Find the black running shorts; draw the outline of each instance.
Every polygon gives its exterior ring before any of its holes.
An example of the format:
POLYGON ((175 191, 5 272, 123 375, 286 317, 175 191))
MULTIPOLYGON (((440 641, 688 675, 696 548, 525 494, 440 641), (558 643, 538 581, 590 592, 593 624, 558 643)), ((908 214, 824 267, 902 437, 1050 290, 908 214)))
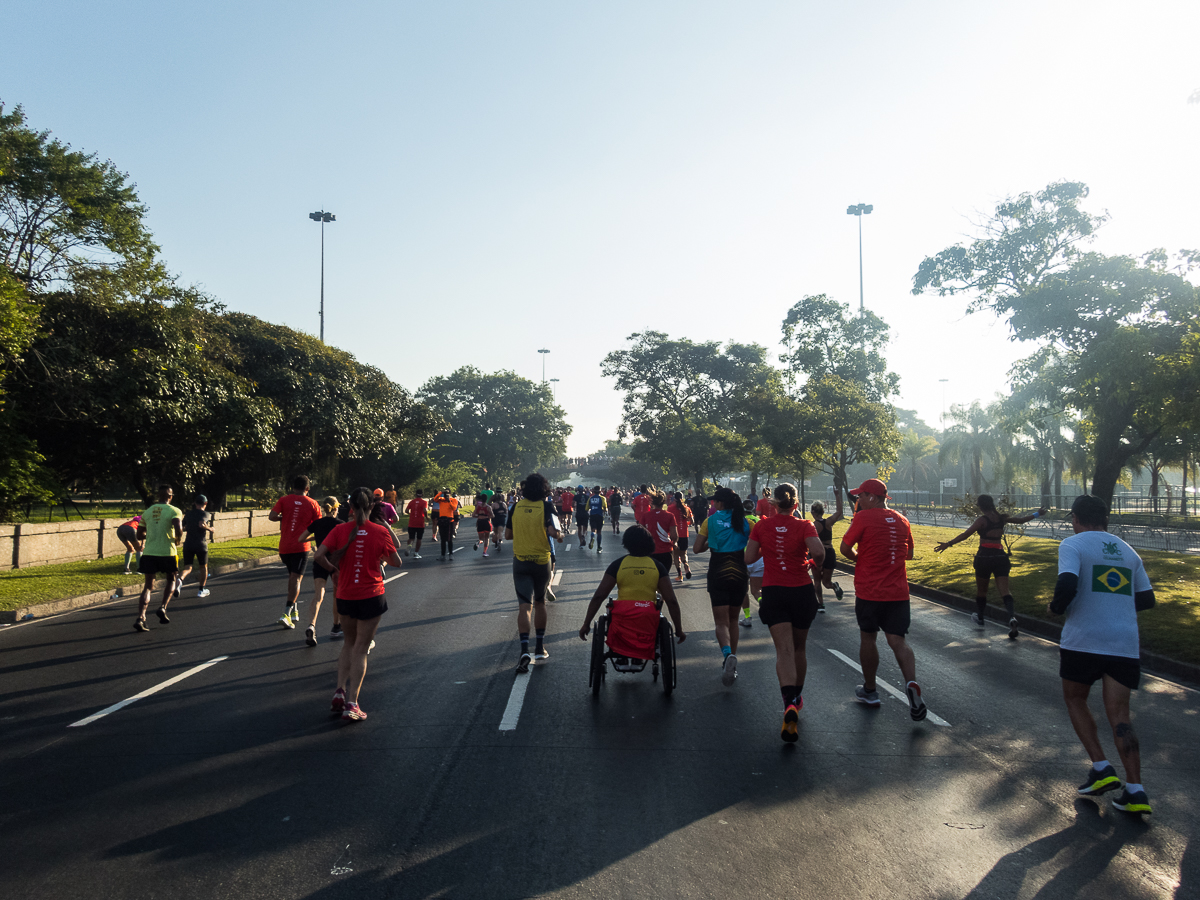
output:
POLYGON ((790 623, 795 629, 808 630, 817 614, 818 606, 813 584, 799 586, 763 585, 759 614, 761 621, 769 628, 775 625, 790 623))
POLYGON ((686 552, 689 547, 689 537, 682 536, 678 538, 676 546, 679 552, 686 552))
POLYGON ((132 543, 137 541, 136 528, 127 524, 121 524, 116 531, 117 538, 123 542, 128 542, 132 543))
POLYGON ((603 529, 604 525, 604 520, 603 514, 598 515, 589 515, 589 528, 593 531, 599 531, 603 529))
POLYGON ((1011 570, 1011 561, 1008 555, 1002 550, 984 548, 977 551, 973 561, 974 569, 977 577, 988 577, 992 576, 1007 577, 1011 570))
POLYGON ((335 571, 326 568, 316 563, 315 558, 311 567, 311 577, 315 580, 330 580, 335 571))
POLYGON ((1140 660, 1126 657, 1097 654, 1060 648, 1060 677, 1065 680, 1090 685, 1107 675, 1122 685, 1132 690, 1138 689, 1140 681, 1140 660))
POLYGON ((303 576, 308 559, 307 551, 298 553, 279 554, 281 560, 285 568, 289 573, 303 576))
POLYGON ((672 551, 667 551, 665 552, 652 554, 652 558, 661 563, 664 569, 669 573, 674 561, 674 555, 672 551))
POLYGON ((423 540, 426 528, 422 526, 423 527, 412 527, 408 528, 408 533, 410 542, 417 540, 423 540))
POLYGON ((492 524, 490 519, 485 520, 477 519, 476 522, 476 526, 477 534, 490 534, 492 530, 492 524))
POLYGON ((551 563, 539 563, 514 559, 513 564, 513 573, 514 585, 519 604, 544 603, 551 576, 551 563))
POLYGON ((336 602, 338 612, 341 617, 359 620, 370 620, 380 616, 388 610, 386 596, 382 594, 371 598, 355 600, 347 600, 338 598, 336 602))
POLYGON ((610 513, 610 518, 614 523, 619 521, 622 513, 622 507, 618 507, 611 508, 610 513))
POLYGON ((911 618, 910 600, 894 601, 874 601, 857 598, 855 602, 855 611, 860 631, 867 633, 876 633, 881 630, 886 634, 904 636, 909 629, 911 618))
POLYGON ((837 556, 833 545, 823 545, 825 554, 822 566, 822 571, 832 571, 835 569, 837 556))
POLYGON ((733 587, 709 584, 708 591, 710 598, 711 606, 715 608, 723 606, 741 608, 744 603, 747 589, 744 584, 740 589, 733 587))
POLYGON ((196 565, 206 566, 208 561, 208 548, 206 544, 191 546, 184 544, 182 551, 182 564, 184 568, 191 567, 194 561, 196 565))
POLYGON ((143 554, 140 559, 138 565, 138 573, 145 575, 152 575, 160 573, 173 574, 177 572, 177 560, 174 555, 164 556, 152 556, 143 554))

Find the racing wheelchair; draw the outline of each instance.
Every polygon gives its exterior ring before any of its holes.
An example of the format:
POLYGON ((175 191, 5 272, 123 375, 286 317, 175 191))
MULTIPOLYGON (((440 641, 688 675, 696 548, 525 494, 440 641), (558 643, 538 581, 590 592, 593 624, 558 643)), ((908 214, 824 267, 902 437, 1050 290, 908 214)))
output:
POLYGON ((671 696, 676 684, 675 632, 670 622, 661 614, 662 598, 653 602, 646 600, 608 600, 605 613, 597 617, 593 629, 589 675, 589 685, 594 697, 598 697, 610 664, 615 671, 622 673, 640 673, 650 664, 654 681, 658 681, 661 674, 664 696, 671 696))

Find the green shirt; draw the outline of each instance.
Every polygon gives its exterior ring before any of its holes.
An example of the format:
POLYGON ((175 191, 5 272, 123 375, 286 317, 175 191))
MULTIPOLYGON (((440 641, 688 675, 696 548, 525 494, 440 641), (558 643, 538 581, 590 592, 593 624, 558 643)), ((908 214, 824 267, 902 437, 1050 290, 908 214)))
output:
POLYGON ((148 508, 143 514, 142 523, 146 531, 146 541, 143 551, 144 555, 165 557, 175 555, 174 529, 170 526, 173 520, 182 520, 182 511, 168 503, 158 503, 148 508))

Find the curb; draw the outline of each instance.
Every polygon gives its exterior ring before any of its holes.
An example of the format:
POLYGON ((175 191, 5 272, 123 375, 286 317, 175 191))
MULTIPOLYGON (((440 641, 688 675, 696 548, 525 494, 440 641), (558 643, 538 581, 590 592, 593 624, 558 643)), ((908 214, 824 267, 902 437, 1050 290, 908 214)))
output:
MULTIPOLYGON (((1161 675, 1187 682, 1192 686, 1200 686, 1200 665, 1190 664, 1143 650, 1140 659, 1143 669, 1152 674, 1161 675)), ((969 613, 976 612, 975 600, 910 581, 909 585, 910 593, 925 600, 969 613)), ((1017 612, 1016 616, 1020 629, 1024 632, 1057 643, 1061 640, 1062 626, 1017 612)), ((986 617, 1000 624, 1007 624, 1007 614, 1003 608, 989 603, 986 617)), ((853 575, 854 568, 838 560, 835 569, 853 575)))
MULTIPOLYGON (((120 598, 136 596, 141 593, 141 588, 134 586, 123 586, 113 589, 9 610, 0 610, 0 624, 12 624, 30 617, 36 619, 44 618, 75 610, 103 604, 120 598)), ((216 567, 210 567, 208 577, 213 577, 272 563, 278 560, 278 553, 216 567)))

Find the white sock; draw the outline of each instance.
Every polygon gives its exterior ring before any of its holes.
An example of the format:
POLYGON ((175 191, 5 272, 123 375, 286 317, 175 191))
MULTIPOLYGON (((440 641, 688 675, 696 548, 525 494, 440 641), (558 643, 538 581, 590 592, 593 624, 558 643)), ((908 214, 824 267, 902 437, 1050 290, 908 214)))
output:
POLYGON ((1125 788, 1129 793, 1134 793, 1144 791, 1143 785, 1140 784, 1126 783, 1125 788))
POLYGON ((1092 762, 1092 767, 1094 771, 1100 771, 1111 764, 1106 760, 1101 760, 1099 761, 1092 762))

